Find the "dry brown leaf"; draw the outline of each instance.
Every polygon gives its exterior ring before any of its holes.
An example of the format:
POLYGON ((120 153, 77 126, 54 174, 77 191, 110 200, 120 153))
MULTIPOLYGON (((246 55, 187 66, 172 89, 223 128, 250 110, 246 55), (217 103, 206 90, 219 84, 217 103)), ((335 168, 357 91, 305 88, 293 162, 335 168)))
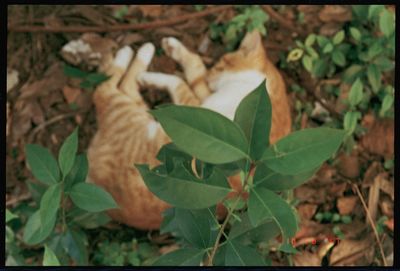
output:
POLYGON ((321 35, 328 36, 332 36, 342 29, 342 24, 334 23, 325 23, 327 24, 323 24, 321 28, 319 30, 319 34, 321 35))
POLYGON ((146 17, 155 18, 160 17, 162 10, 162 6, 160 5, 139 5, 138 8, 141 12, 144 17, 146 17))
POLYGON ((350 7, 349 6, 337 5, 325 5, 319 13, 318 16, 321 21, 326 22, 346 22, 351 20, 352 16, 352 12, 350 7))
POLYGON ((364 188, 368 187, 372 185, 376 176, 382 171, 382 167, 381 163, 377 161, 373 161, 371 165, 369 166, 364 175, 362 186, 364 188))
POLYGON ((374 247, 369 239, 360 240, 360 241, 345 239, 340 241, 338 245, 333 248, 329 261, 331 266, 362 265, 369 265, 373 260, 374 247))
POLYGON ((306 251, 300 251, 300 252, 292 256, 294 266, 321 266, 321 260, 317 253, 313 253, 306 251))
POLYGON ((344 153, 338 157, 338 170, 341 174, 342 175, 348 178, 353 179, 358 177, 360 173, 360 165, 358 155, 355 153, 350 154, 352 155, 347 155, 344 153))
POLYGON ((331 231, 328 228, 321 224, 317 222, 309 220, 301 222, 299 231, 296 233, 295 238, 296 240, 299 239, 311 237, 313 238, 321 234, 327 234, 331 231))
MULTIPOLYGON (((367 224, 363 221, 360 219, 354 218, 352 222, 349 224, 341 224, 340 223, 339 228, 343 233, 344 234, 346 239, 358 239, 363 237, 365 229, 370 225, 368 224, 367 224)), ((359 213, 363 213, 364 215, 364 211, 360 205, 360 209, 359 213)))
POLYGON ((342 114, 343 112, 343 114, 347 111, 349 106, 346 103, 351 86, 351 85, 345 83, 341 83, 339 87, 339 96, 336 100, 335 107, 335 111, 336 111, 342 114))
POLYGON ((121 46, 130 45, 141 42, 140 43, 145 41, 145 37, 142 35, 138 33, 128 33, 122 38, 121 43, 120 41, 121 46))
MULTIPOLYGON (((380 173, 379 175, 375 177, 374 181, 369 190, 368 205, 368 209, 371 217, 373 221, 375 221, 377 213, 379 200, 380 184, 380 177, 379 179, 380 173)), ((367 216, 366 217, 366 223, 369 223, 369 220, 367 216)))
POLYGON ((326 200, 327 190, 323 188, 315 188, 309 185, 306 184, 296 188, 294 192, 295 197, 302 202, 306 202, 318 204, 322 204, 322 203, 326 202, 326 200))
POLYGON ((386 221, 385 220, 385 224, 393 233, 394 229, 394 218, 392 218, 390 219, 386 221))
POLYGON ((345 196, 347 197, 342 197, 337 200, 337 207, 341 215, 348 215, 352 213, 353 212, 358 201, 358 197, 356 196, 345 196))
POLYGON ((168 245, 164 246, 159 249, 160 254, 163 255, 171 252, 176 250, 180 248, 180 246, 179 245, 175 243, 176 244, 168 245))
POLYGON ((10 69, 7 69, 7 74, 6 85, 7 92, 8 92, 15 86, 19 83, 19 75, 18 71, 10 69))
POLYGON ((390 181, 386 179, 383 175, 384 174, 380 174, 379 176, 380 188, 381 190, 390 196, 393 201, 394 199, 394 185, 393 181, 390 181))
POLYGON ((394 119, 371 119, 371 116, 368 116, 368 120, 363 119, 363 126, 368 129, 368 132, 362 137, 360 141, 363 148, 368 152, 388 158, 393 158, 394 152, 394 119))
POLYGON ((80 95, 81 95, 82 91, 81 89, 77 88, 73 88, 66 85, 66 86, 63 87, 62 91, 65 98, 68 104, 75 103, 80 95))
POLYGON ((386 217, 392 218, 394 213, 394 202, 387 197, 388 196, 383 195, 382 198, 379 203, 381 211, 382 211, 383 215, 388 216, 386 217))
POLYGON ((334 242, 330 242, 329 241, 322 243, 318 248, 317 253, 318 257, 322 260, 333 246, 335 245, 336 241, 334 242))
POLYGON ((304 204, 300 204, 297 206, 297 210, 300 217, 305 220, 310 220, 314 215, 316 211, 318 206, 315 204, 310 204, 306 203, 304 204))
POLYGON ((60 89, 65 85, 67 79, 63 72, 63 69, 60 62, 55 63, 47 69, 42 79, 34 82, 24 84, 20 90, 21 94, 18 98, 18 100, 31 98, 44 96, 50 93, 60 89))

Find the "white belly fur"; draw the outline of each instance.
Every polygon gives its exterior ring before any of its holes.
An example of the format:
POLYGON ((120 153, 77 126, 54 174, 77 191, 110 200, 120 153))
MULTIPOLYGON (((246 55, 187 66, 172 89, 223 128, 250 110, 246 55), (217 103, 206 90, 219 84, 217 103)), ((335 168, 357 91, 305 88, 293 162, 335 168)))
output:
POLYGON ((209 82, 209 86, 214 93, 204 100, 201 106, 217 112, 232 120, 234 119, 235 111, 242 99, 259 85, 265 78, 266 75, 256 70, 245 70, 247 71, 235 72, 223 72, 216 80, 209 82))

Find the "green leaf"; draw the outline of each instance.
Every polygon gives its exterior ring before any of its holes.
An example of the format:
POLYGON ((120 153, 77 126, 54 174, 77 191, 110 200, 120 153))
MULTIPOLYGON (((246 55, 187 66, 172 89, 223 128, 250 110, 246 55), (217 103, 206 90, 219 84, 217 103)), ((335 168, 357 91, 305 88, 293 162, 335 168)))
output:
POLYGON ((310 46, 308 47, 312 46, 315 43, 316 39, 316 35, 312 33, 313 34, 309 34, 305 41, 305 46, 310 46))
POLYGON ((88 73, 74 67, 68 65, 64 65, 64 66, 63 70, 65 75, 69 77, 78 78, 83 78, 87 76, 88 74, 88 73))
POLYGON ((350 34, 353 38, 354 40, 359 41, 360 41, 361 37, 361 33, 358 29, 354 27, 350 27, 349 30, 350 30, 350 34))
POLYGON ((334 152, 338 149, 342 142, 345 134, 343 130, 327 128, 312 128, 308 129, 304 129, 290 134, 269 147, 263 155, 262 159, 273 171, 287 175, 293 175, 305 172, 313 169, 322 164, 326 160, 331 157, 334 152))
POLYGON ((255 186, 261 186, 270 190, 275 191, 280 191, 292 189, 302 184, 308 180, 316 173, 320 166, 309 171, 299 173, 294 175, 282 174, 275 172, 269 168, 263 162, 257 166, 254 177, 253 181, 255 186))
POLYGON ((313 64, 311 57, 307 55, 304 55, 302 59, 302 63, 305 69, 309 72, 313 71, 312 70, 313 64))
MULTIPOLYGON (((199 180, 190 173, 180 164, 169 176, 165 175, 162 175, 150 170, 147 165, 136 165, 146 185, 157 197, 176 207, 188 209, 203 209, 214 205, 223 199, 232 189, 222 186, 208 183, 204 180, 199 180)), ((208 179, 220 179, 225 178, 220 172, 214 171, 208 179)))
POLYGON ((275 221, 271 220, 273 219, 262 221, 258 226, 254 227, 251 223, 247 212, 239 215, 240 220, 233 224, 232 228, 229 233, 229 240, 234 240, 240 242, 245 245, 257 244, 261 242, 265 242, 270 240, 280 234, 280 230, 275 221))
POLYGON ((332 52, 334 48, 332 42, 331 44, 330 42, 326 44, 323 49, 323 53, 326 53, 324 54, 332 52))
POLYGON ((43 258, 43 266, 60 266, 60 263, 55 254, 46 244, 45 246, 45 250, 43 258))
POLYGON ((312 74, 316 77, 320 78, 326 75, 326 73, 328 69, 328 63, 327 59, 319 59, 315 61, 312 70, 312 74))
POLYGON ((290 254, 298 253, 299 251, 293 247, 290 243, 286 242, 282 244, 278 249, 280 251, 287 253, 292 253, 290 254))
POLYGON ((94 229, 102 226, 106 224, 111 220, 109 216, 102 212, 98 213, 90 213, 83 210, 77 207, 75 207, 75 208, 69 211, 68 214, 72 219, 73 222, 77 224, 81 227, 87 229, 94 229))
POLYGON ((320 48, 323 48, 330 42, 329 39, 324 36, 318 35, 317 38, 317 42, 320 48))
POLYGON ((380 56, 376 58, 375 58, 373 62, 375 64, 376 64, 381 71, 385 72, 393 70, 394 66, 394 62, 386 57, 384 56, 380 56))
POLYGON ((117 208, 119 207, 114 200, 111 195, 102 188, 96 185, 88 183, 78 183, 71 188, 70 195, 71 199, 76 206, 89 212, 99 212, 110 209, 117 208))
POLYGON ((387 37, 388 37, 393 34, 395 29, 395 25, 394 14, 386 9, 384 9, 379 18, 379 27, 381 32, 387 37))
POLYGON ((355 106, 359 104, 362 100, 363 96, 363 84, 360 79, 361 78, 357 78, 357 79, 352 85, 351 89, 350 89, 348 98, 350 105, 354 107, 355 106))
POLYGON ((54 218, 47 226, 43 227, 41 226, 40 211, 41 210, 38 210, 30 216, 28 220, 24 230, 24 234, 23 238, 24 242, 30 245, 34 245, 39 243, 46 239, 51 233, 55 225, 56 221, 55 216, 54 218))
POLYGON ((368 19, 372 19, 377 16, 384 10, 385 6, 383 5, 370 5, 368 11, 368 19))
POLYGON ((296 217, 290 205, 278 195, 271 191, 261 187, 251 189, 250 194, 248 205, 248 212, 250 220, 253 226, 257 226, 259 223, 271 218, 276 222, 281 231, 283 235, 283 239, 293 237, 296 233, 298 229, 296 217))
POLYGON ((386 94, 382 102, 382 103, 379 114, 382 117, 384 117, 385 113, 392 107, 394 100, 394 98, 392 94, 388 93, 389 94, 386 94))
POLYGON ((339 50, 335 49, 332 53, 332 61, 337 65, 341 67, 344 67, 346 64, 346 59, 344 54, 339 50))
POLYGON ((105 81, 110 77, 106 75, 101 73, 91 73, 84 79, 87 81, 91 83, 92 83, 93 86, 95 86, 105 81))
POLYGON ((218 164, 233 162, 248 157, 246 153, 248 144, 244 134, 237 125, 222 115, 207 109, 186 106, 168 105, 152 111, 150 113, 157 118, 168 135, 177 146, 184 151, 203 161, 218 164))
POLYGON ((57 183, 49 187, 46 191, 42 197, 40 204, 40 213, 41 227, 46 231, 47 226, 48 227, 52 227, 53 225, 53 221, 56 220, 57 216, 57 212, 60 206, 61 200, 61 196, 62 192, 61 188, 61 183, 57 183))
POLYGON ((215 242, 218 233, 218 229, 215 216, 213 215, 214 211, 210 209, 194 210, 190 210, 178 208, 175 208, 175 219, 180 231, 180 235, 192 245, 195 247, 202 249, 208 248, 213 246, 215 242))
POLYGON ((353 83, 354 79, 357 77, 361 76, 365 71, 363 66, 354 64, 352 65, 344 71, 343 76, 344 79, 346 83, 353 83))
POLYGON ((376 65, 372 64, 370 64, 367 69, 367 75, 368 81, 370 84, 374 93, 378 93, 379 90, 381 86, 381 73, 376 65))
POLYGON ((76 156, 74 164, 72 168, 68 174, 65 178, 65 191, 69 191, 71 187, 75 184, 85 181, 87 176, 88 170, 88 162, 86 154, 81 154, 76 156))
POLYGON ((254 160, 258 160, 268 146, 271 126, 272 110, 271 102, 266 88, 266 82, 264 79, 260 85, 243 99, 236 110, 234 120, 240 127, 244 133, 249 143, 249 148, 248 155, 254 160))
POLYGON ((79 230, 75 230, 68 228, 66 232, 61 236, 61 244, 64 249, 78 265, 88 265, 88 250, 87 252, 88 242, 85 233, 79 230))
POLYGON ((334 36, 332 40, 333 44, 336 45, 340 44, 344 39, 345 38, 345 34, 344 30, 340 30, 342 31, 338 31, 334 36))
POLYGON ((162 146, 157 155, 157 159, 164 164, 168 173, 172 171, 179 162, 190 161, 192 160, 192 157, 181 150, 174 144, 173 143, 169 143, 162 146))
POLYGON ((228 240, 225 255, 225 265, 230 266, 265 266, 265 263, 262 257, 257 253, 256 249, 240 244, 239 242, 228 240))
POLYGON ((343 122, 344 129, 346 130, 347 134, 351 134, 355 131, 358 119, 362 118, 361 117, 361 113, 357 111, 358 112, 354 112, 350 111, 348 112, 346 112, 343 122))
POLYGON ((60 179, 60 174, 56 160, 54 158, 48 150, 38 145, 30 144, 25 145, 26 159, 30 167, 32 172, 36 179, 37 179, 45 184, 50 185, 57 183, 60 179))
POLYGON ((71 135, 68 136, 60 148, 58 160, 61 171, 64 177, 69 173, 72 168, 73 167, 78 146, 78 128, 76 128, 71 135))
POLYGON ((182 248, 166 254, 157 259, 152 265, 153 266, 200 266, 201 261, 202 262, 205 251, 203 250, 198 249, 194 248, 182 248))
POLYGON ((16 218, 18 218, 18 216, 14 214, 10 211, 7 209, 6 210, 6 223, 7 223, 12 220, 16 218))

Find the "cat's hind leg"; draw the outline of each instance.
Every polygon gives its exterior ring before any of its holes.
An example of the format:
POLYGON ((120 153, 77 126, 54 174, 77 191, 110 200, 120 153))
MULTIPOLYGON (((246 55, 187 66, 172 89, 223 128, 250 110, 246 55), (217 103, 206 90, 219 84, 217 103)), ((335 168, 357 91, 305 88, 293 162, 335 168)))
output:
POLYGON ((129 96, 133 99, 135 103, 145 103, 139 91, 140 88, 136 79, 138 74, 147 70, 150 63, 154 55, 155 49, 154 45, 150 42, 142 45, 139 49, 137 53, 135 58, 125 74, 123 79, 119 86, 122 92, 129 96))
POLYGON ((172 37, 162 38, 162 47, 168 56, 169 56, 181 65, 184 71, 185 76, 188 83, 191 88, 195 93, 198 98, 202 101, 210 95, 210 90, 205 79, 207 74, 207 70, 200 56, 199 55, 189 51, 180 41, 172 37))
POLYGON ((179 77, 174 75, 167 74, 155 72, 143 72, 138 75, 137 79, 139 84, 144 87, 153 87, 159 89, 165 89, 170 93, 172 100, 175 104, 186 105, 192 105, 196 106, 200 104, 199 100, 193 93, 190 89, 186 82, 179 77))

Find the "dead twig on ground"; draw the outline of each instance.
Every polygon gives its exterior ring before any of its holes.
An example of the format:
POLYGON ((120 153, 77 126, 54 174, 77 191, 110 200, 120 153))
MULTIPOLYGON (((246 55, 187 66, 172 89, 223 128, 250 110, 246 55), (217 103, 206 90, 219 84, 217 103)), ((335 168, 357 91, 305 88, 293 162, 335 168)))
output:
POLYGON ((102 26, 39 26, 35 25, 15 26, 8 26, 7 28, 9 32, 45 32, 50 33, 65 32, 63 33, 72 32, 78 32, 82 33, 87 32, 110 32, 117 31, 138 30, 151 29, 160 27, 165 26, 169 26, 177 24, 191 19, 195 19, 203 17, 212 14, 217 14, 231 7, 231 5, 225 5, 223 6, 218 6, 209 8, 203 11, 187 14, 170 19, 166 20, 157 20, 149 23, 131 24, 106 25, 102 26))
POLYGON ((276 21, 285 28, 297 33, 301 35, 304 35, 303 31, 300 29, 292 25, 292 23, 288 20, 284 18, 269 5, 263 5, 262 7, 269 16, 276 21))
POLYGON ((79 110, 77 111, 71 112, 64 114, 59 115, 52 118, 42 123, 33 129, 29 136, 29 141, 27 142, 33 142, 33 140, 37 133, 39 132, 48 126, 64 119, 66 119, 74 116, 80 113, 83 113, 87 110, 79 110))
POLYGON ((374 233, 380 252, 384 266, 388 266, 380 238, 378 233, 374 222, 372 218, 368 208, 362 195, 357 185, 349 181, 348 182, 354 189, 359 197, 367 216, 368 220, 370 223, 374 233))

